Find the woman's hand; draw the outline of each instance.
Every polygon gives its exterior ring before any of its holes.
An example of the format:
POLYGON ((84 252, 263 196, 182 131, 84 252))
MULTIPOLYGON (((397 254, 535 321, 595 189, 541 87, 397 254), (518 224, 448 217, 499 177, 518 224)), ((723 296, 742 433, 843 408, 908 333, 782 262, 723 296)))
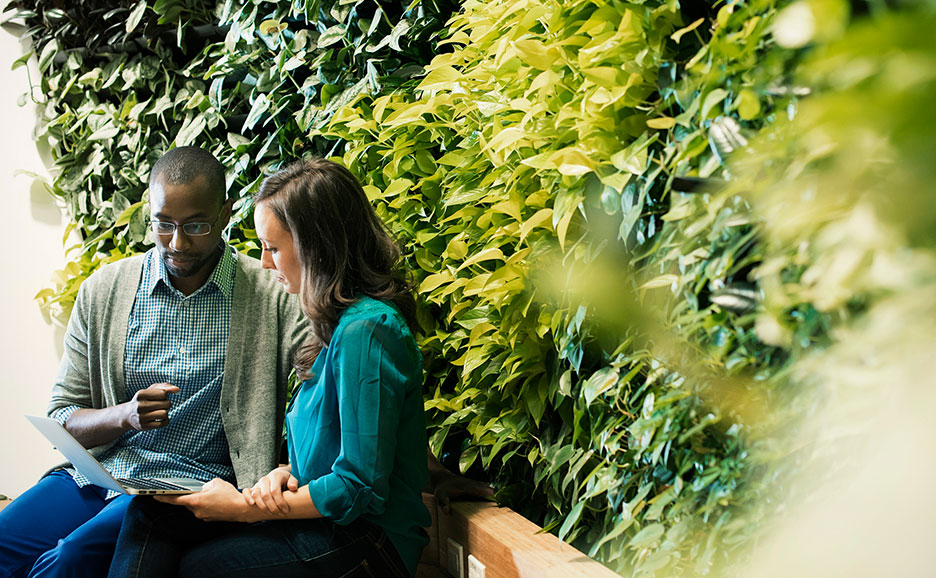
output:
POLYGON ((243 490, 243 497, 246 503, 274 515, 286 515, 290 509, 288 504, 283 495, 283 489, 293 492, 299 491, 299 482, 297 478, 291 475, 291 468, 287 465, 275 469, 263 477, 251 488, 243 490))
POLYGON ((231 484, 219 478, 215 478, 204 485, 202 491, 184 495, 158 495, 153 497, 158 501, 186 507, 199 519, 211 522, 218 521, 251 522, 261 519, 256 509, 247 507, 239 491, 231 484))

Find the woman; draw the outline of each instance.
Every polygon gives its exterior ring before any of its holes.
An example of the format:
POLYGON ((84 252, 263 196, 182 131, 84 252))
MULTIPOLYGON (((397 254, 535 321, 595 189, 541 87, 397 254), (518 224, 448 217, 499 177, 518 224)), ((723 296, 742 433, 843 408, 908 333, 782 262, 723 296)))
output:
POLYGON ((385 230, 354 176, 343 166, 324 160, 300 161, 266 179, 256 199, 255 222, 265 268, 272 269, 290 293, 298 294, 316 337, 296 354, 297 369, 305 379, 289 404, 286 419, 290 464, 274 470, 244 492, 217 478, 197 494, 134 500, 124 520, 110 576, 335 576, 412 576, 428 538, 422 529, 431 522, 419 493, 427 481, 426 438, 421 392, 421 358, 409 328, 416 310, 409 288, 397 268, 399 250, 385 230))

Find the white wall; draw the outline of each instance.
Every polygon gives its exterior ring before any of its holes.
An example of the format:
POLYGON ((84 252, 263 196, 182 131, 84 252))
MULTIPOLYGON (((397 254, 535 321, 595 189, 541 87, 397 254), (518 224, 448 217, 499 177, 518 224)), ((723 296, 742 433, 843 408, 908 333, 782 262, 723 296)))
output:
MULTIPOLYGON (((41 435, 23 418, 24 414, 44 414, 62 345, 62 332, 45 322, 33 297, 40 289, 50 285, 51 273, 65 264, 62 242, 66 221, 54 198, 29 176, 13 174, 22 169, 48 176, 48 169, 32 136, 36 122, 36 106, 30 102, 22 108, 16 102, 27 90, 28 82, 25 67, 11 72, 12 63, 30 49, 19 41, 20 28, 5 24, 0 31, 0 124, 4 133, 0 137, 0 198, 3 247, 0 251, 0 493, 14 498, 30 487, 45 470, 59 461, 59 455, 41 435)), ((29 62, 34 83, 39 78, 34 57, 29 62)))

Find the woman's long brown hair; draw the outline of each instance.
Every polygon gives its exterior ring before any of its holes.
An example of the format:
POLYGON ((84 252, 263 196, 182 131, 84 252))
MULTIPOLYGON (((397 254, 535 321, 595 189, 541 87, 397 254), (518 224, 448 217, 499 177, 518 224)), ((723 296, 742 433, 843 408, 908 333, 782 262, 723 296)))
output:
POLYGON ((415 304, 411 287, 399 266, 400 249, 376 214, 358 181, 348 169, 336 163, 322 159, 297 161, 267 178, 263 183, 255 199, 257 204, 264 203, 291 234, 302 271, 302 281, 299 295, 302 309, 311 322, 313 333, 311 340, 296 352, 294 363, 302 375, 311 367, 322 348, 329 344, 342 312, 363 296, 390 302, 402 313, 410 328, 414 328, 415 304))

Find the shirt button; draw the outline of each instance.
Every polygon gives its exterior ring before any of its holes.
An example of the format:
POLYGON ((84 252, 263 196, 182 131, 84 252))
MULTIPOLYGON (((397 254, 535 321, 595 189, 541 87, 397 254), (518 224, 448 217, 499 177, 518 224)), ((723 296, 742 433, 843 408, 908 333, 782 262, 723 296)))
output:
POLYGON ((180 347, 179 351, 181 354, 185 354, 187 350, 186 349, 183 345, 182 347, 180 347))

